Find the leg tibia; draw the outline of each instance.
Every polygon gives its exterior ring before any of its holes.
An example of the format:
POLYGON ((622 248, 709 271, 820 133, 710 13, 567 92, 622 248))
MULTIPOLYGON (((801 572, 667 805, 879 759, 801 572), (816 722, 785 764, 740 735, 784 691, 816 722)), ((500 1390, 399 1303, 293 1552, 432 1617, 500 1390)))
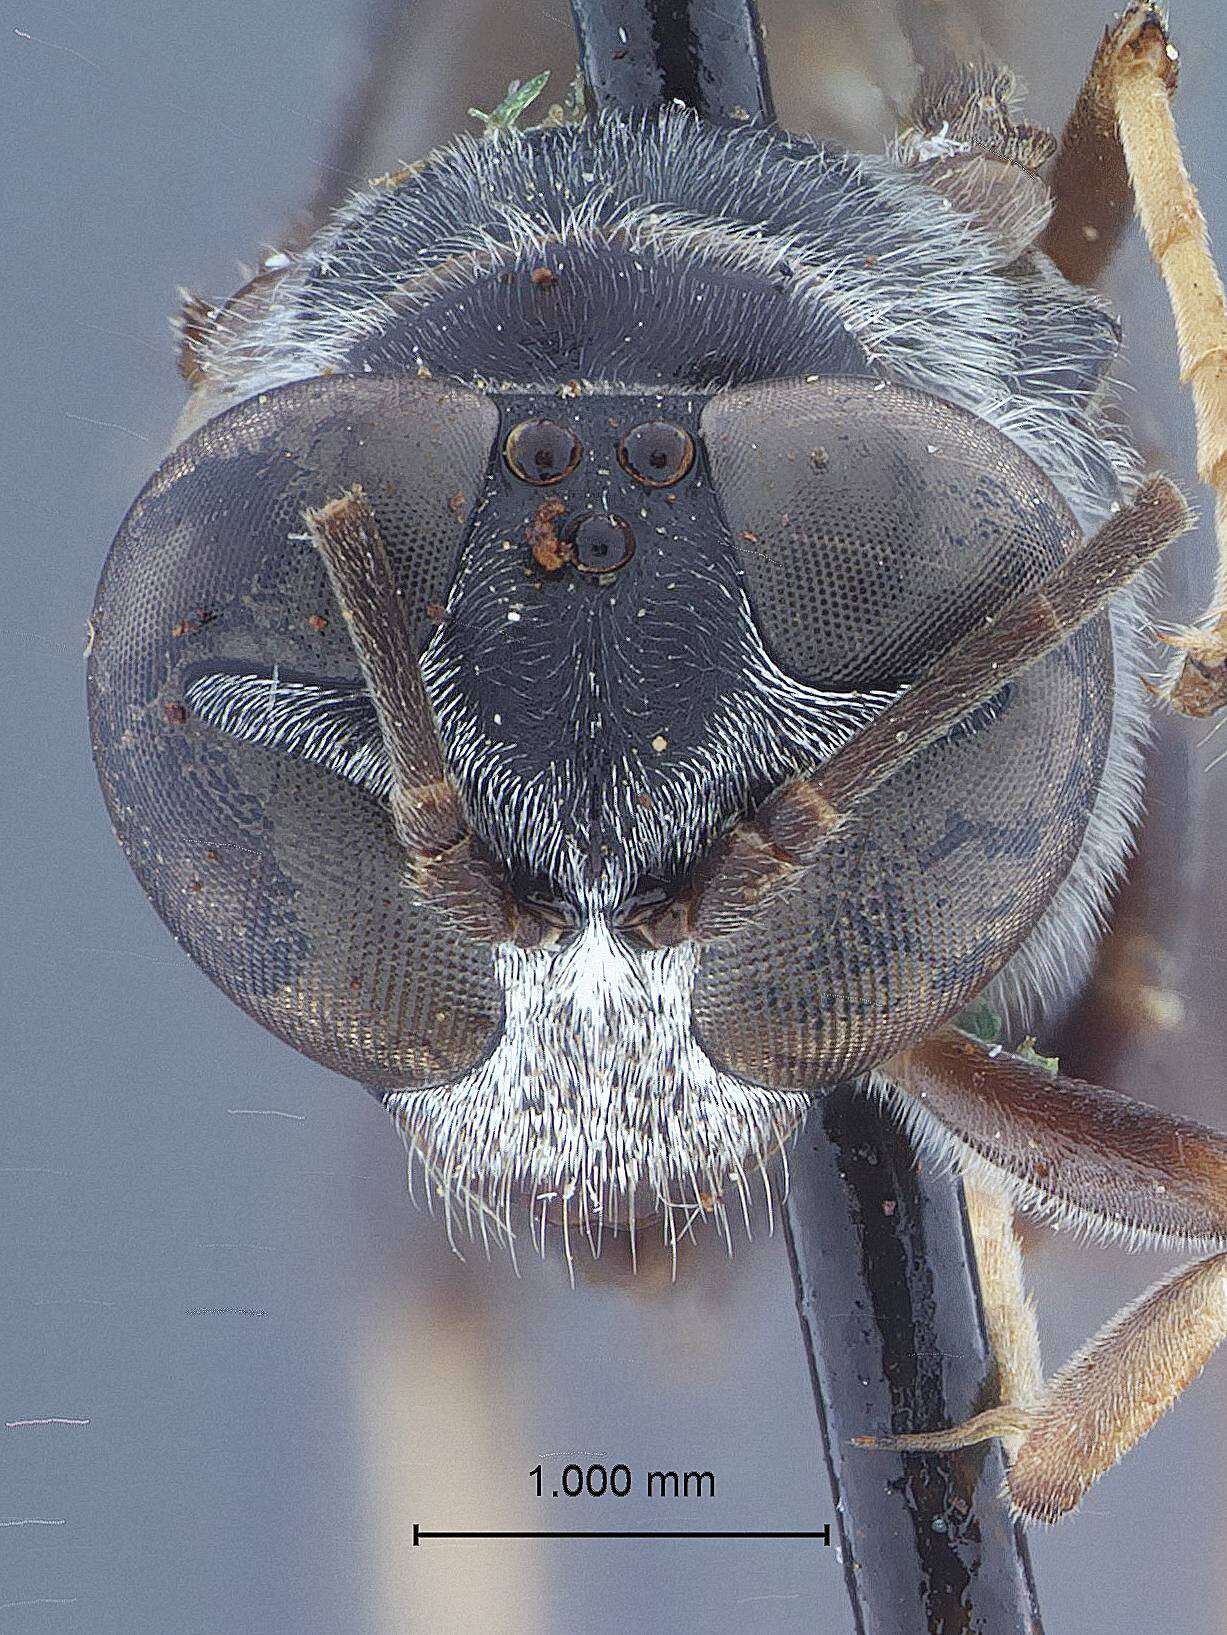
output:
POLYGON ((1089 1487, 1144 1435, 1202 1369, 1214 1349, 1227 1334, 1227 1255, 1221 1254, 1172 1273, 1110 1323, 1053 1378, 1009 1470, 1007 1485, 1012 1505, 1024 1519, 1051 1522, 1076 1507, 1089 1487))

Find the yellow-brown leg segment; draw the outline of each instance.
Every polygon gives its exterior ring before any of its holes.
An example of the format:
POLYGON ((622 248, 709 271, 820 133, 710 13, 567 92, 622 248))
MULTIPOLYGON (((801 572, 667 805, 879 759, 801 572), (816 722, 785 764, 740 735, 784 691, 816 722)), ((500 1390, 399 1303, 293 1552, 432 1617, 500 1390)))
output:
MULTIPOLYGON (((902 1054, 883 1069, 903 1110, 923 1133, 944 1132, 958 1141, 977 1185, 1014 1193, 1022 1202, 1101 1230, 1220 1248, 1227 1244, 1227 1140, 1212 1131, 1094 1086, 1069 1079, 950 1031, 902 1054)), ((1013 1507, 1024 1519, 1054 1521, 1076 1506, 1090 1485, 1138 1441, 1198 1373, 1227 1332, 1227 1253, 1220 1252, 1171 1274, 1117 1316, 1044 1387, 1035 1391, 1036 1353, 1019 1347, 1017 1316, 993 1319, 994 1294, 986 1290, 986 1316, 1005 1365, 1013 1412, 995 1408, 959 1427, 929 1435, 877 1439, 877 1443, 919 1451, 950 1449, 1000 1434, 1012 1459, 1006 1484, 1013 1507)), ((991 1281, 1007 1288, 1012 1274, 990 1246, 1002 1233, 990 1213, 977 1234, 991 1244, 982 1260, 991 1281)))
POLYGON ((1021 1246, 1014 1222, 1014 1205, 1004 1189, 967 1176, 964 1182, 965 1204, 975 1250, 987 1336, 997 1365, 999 1407, 983 1417, 1012 1414, 1023 1423, 1016 1428, 1005 1425, 1000 1433, 1008 1461, 1015 1458, 1029 1424, 1031 1412, 1041 1398, 1044 1384, 1034 1304, 1025 1289, 1021 1246))
POLYGON ((1053 1522, 1077 1506, 1089 1486, 1136 1444, 1202 1369, 1216 1347, 1227 1335, 1227 1253, 1179 1269, 1154 1287, 1105 1327, 1053 1377, 1012 1463, 1006 1481, 1013 1506, 1025 1519, 1053 1522))
POLYGON ((1170 105, 1176 54, 1169 41, 1162 15, 1150 6, 1134 4, 1109 33, 1091 78, 1114 112, 1142 229, 1167 287, 1176 327, 1181 380, 1191 388, 1196 413, 1198 475, 1214 491, 1218 564, 1213 598, 1197 627, 1186 627, 1164 638, 1184 656, 1162 694, 1181 713, 1206 717, 1227 704, 1227 300, 1210 248, 1205 220, 1184 164, 1170 105))
POLYGON ((982 1165, 977 1179, 964 1176, 965 1205, 974 1245, 987 1338, 997 1366, 998 1404, 945 1431, 853 1438, 855 1445, 919 1452, 949 1451, 999 1437, 1009 1461, 1015 1457, 1031 1424, 1044 1388, 1034 1307, 1024 1288, 1021 1248, 1014 1224, 1014 1205, 1002 1187, 990 1185, 982 1165))

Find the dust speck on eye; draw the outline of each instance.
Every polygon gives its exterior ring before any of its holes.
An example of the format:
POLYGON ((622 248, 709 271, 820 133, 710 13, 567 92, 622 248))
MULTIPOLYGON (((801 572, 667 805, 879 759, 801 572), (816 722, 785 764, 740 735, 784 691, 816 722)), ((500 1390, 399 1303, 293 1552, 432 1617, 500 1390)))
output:
POLYGON ((658 733, 651 739, 651 747, 657 753, 663 753, 668 747, 668 738, 662 733, 658 733))

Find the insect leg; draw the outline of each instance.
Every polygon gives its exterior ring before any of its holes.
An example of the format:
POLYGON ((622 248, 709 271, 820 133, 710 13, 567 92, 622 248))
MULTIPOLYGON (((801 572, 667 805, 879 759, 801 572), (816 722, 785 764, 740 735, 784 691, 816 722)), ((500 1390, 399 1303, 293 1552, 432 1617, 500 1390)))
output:
POLYGON ((964 1203, 974 1246, 986 1335, 997 1366, 997 1403, 954 1427, 933 1432, 853 1437, 856 1446, 919 1452, 951 1451, 1000 1437, 1007 1459, 1015 1457, 1031 1421, 1031 1411, 1042 1396, 1044 1386, 1034 1306, 1025 1290, 1021 1249, 1014 1223, 1014 1206, 1003 1187, 990 1179, 985 1165, 978 1165, 974 1176, 964 1173, 964 1203))
MULTIPOLYGON (((1011 1192, 1021 1205, 1104 1234, 1220 1248, 1227 1243, 1227 1139, 1192 1121, 1176 1118, 1107 1090, 1063 1077, 955 1032, 946 1032, 888 1062, 881 1073, 918 1129, 957 1139, 979 1183, 1011 1192)), ((1000 1434, 1017 1449, 1006 1481, 1013 1506, 1025 1518, 1052 1521, 1076 1506, 1089 1486, 1139 1440, 1198 1373, 1227 1332, 1227 1254, 1220 1252, 1169 1275, 1118 1315, 1061 1369, 1036 1398, 1024 1378, 1022 1399, 950 1430, 914 1437, 867 1438, 868 1444, 921 1451, 955 1447, 1000 1434)))
MULTIPOLYGON (((1067 278, 1083 286, 1100 282, 1133 219, 1133 192, 1116 116, 1112 86, 1116 60, 1125 34, 1133 35, 1138 21, 1134 13, 1151 11, 1149 7, 1135 7, 1105 31, 1063 132, 1050 180, 1054 208, 1040 245, 1067 278)), ((1165 72, 1168 94, 1175 89, 1178 65, 1174 56, 1167 61, 1165 72)))
MULTIPOLYGON (((1021 1245, 1014 1223, 1014 1204, 1002 1188, 968 1175, 964 1181, 965 1206, 976 1254, 987 1337, 998 1366, 998 1391, 1000 1403, 1027 1408, 1038 1400, 1044 1386, 1034 1304, 1025 1287, 1021 1245)), ((1017 1432, 1003 1436, 1007 1457, 1014 1457, 1021 1439, 1017 1432)))
POLYGON ((1084 624, 1153 557, 1189 526, 1189 512, 1177 489, 1164 477, 1153 477, 1140 488, 1133 500, 1035 588, 1017 597, 992 619, 938 659, 928 674, 843 745, 816 774, 783 787, 712 847, 698 871, 681 920, 668 926, 664 935, 710 940, 736 931, 778 891, 787 888, 845 822, 853 809, 922 751, 1084 624))
POLYGON ((391 811, 397 834, 408 855, 410 882, 422 897, 445 909, 462 928, 484 941, 537 941, 543 929, 537 921, 519 913, 496 868, 475 853, 456 789, 446 777, 433 717, 389 559, 373 510, 358 486, 304 517, 307 529, 325 564, 335 596, 343 612, 376 713, 393 776, 391 811))
POLYGON ((891 1059, 881 1070, 908 1115, 953 1134, 970 1155, 989 1164, 1004 1179, 1022 1207, 1111 1236, 1123 1236, 1135 1242, 1227 1248, 1227 1138, 1200 1124, 1134 1101, 1117 1092, 1057 1074, 955 1030, 947 1030, 891 1059))
POLYGON ((1165 639, 1183 655, 1163 694, 1181 713, 1207 717, 1227 704, 1227 308, 1222 281, 1210 251, 1206 223, 1184 164, 1170 105, 1177 58, 1159 11, 1135 2, 1108 33, 1092 74, 1096 95, 1115 120, 1140 223, 1167 288, 1175 322, 1181 378, 1191 389, 1196 414, 1198 473, 1215 494, 1218 568, 1213 595, 1198 627, 1185 627, 1165 639))

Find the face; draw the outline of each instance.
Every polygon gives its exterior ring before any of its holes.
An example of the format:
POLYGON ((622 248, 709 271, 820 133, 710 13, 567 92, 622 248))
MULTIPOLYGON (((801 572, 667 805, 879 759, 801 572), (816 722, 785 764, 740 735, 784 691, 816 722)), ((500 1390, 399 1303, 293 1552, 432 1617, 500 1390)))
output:
POLYGON ((467 1213, 503 1219, 525 1197, 597 1232, 634 1214, 716 1212, 778 1148, 811 1097, 938 1027, 993 981, 1030 984, 1044 927, 1063 927, 1071 959, 1125 842, 1120 733, 1112 704, 1120 655, 1102 618, 918 757, 761 924, 707 943, 660 947, 653 928, 687 892, 714 841, 788 779, 815 769, 951 645, 1062 560, 1117 496, 1093 399, 1111 345, 1098 309, 1037 276, 1003 278, 989 233, 952 235, 946 205, 919 180, 757 130, 719 134, 672 113, 657 128, 582 125, 456 149, 398 185, 363 198, 298 261, 235 301, 203 339, 188 433, 134 506, 112 551, 95 615, 90 702, 100 774, 119 835, 156 907, 206 971, 265 1026, 380 1093, 421 1161, 467 1213), (532 949, 477 940, 405 886, 405 856, 387 813, 393 778, 377 711, 303 516, 359 485, 375 511, 426 686, 445 766, 483 861, 546 933, 532 949), (950 300, 969 307, 984 344, 950 354, 950 300), (1060 307, 1063 345, 1046 361, 1043 339, 1060 307))

